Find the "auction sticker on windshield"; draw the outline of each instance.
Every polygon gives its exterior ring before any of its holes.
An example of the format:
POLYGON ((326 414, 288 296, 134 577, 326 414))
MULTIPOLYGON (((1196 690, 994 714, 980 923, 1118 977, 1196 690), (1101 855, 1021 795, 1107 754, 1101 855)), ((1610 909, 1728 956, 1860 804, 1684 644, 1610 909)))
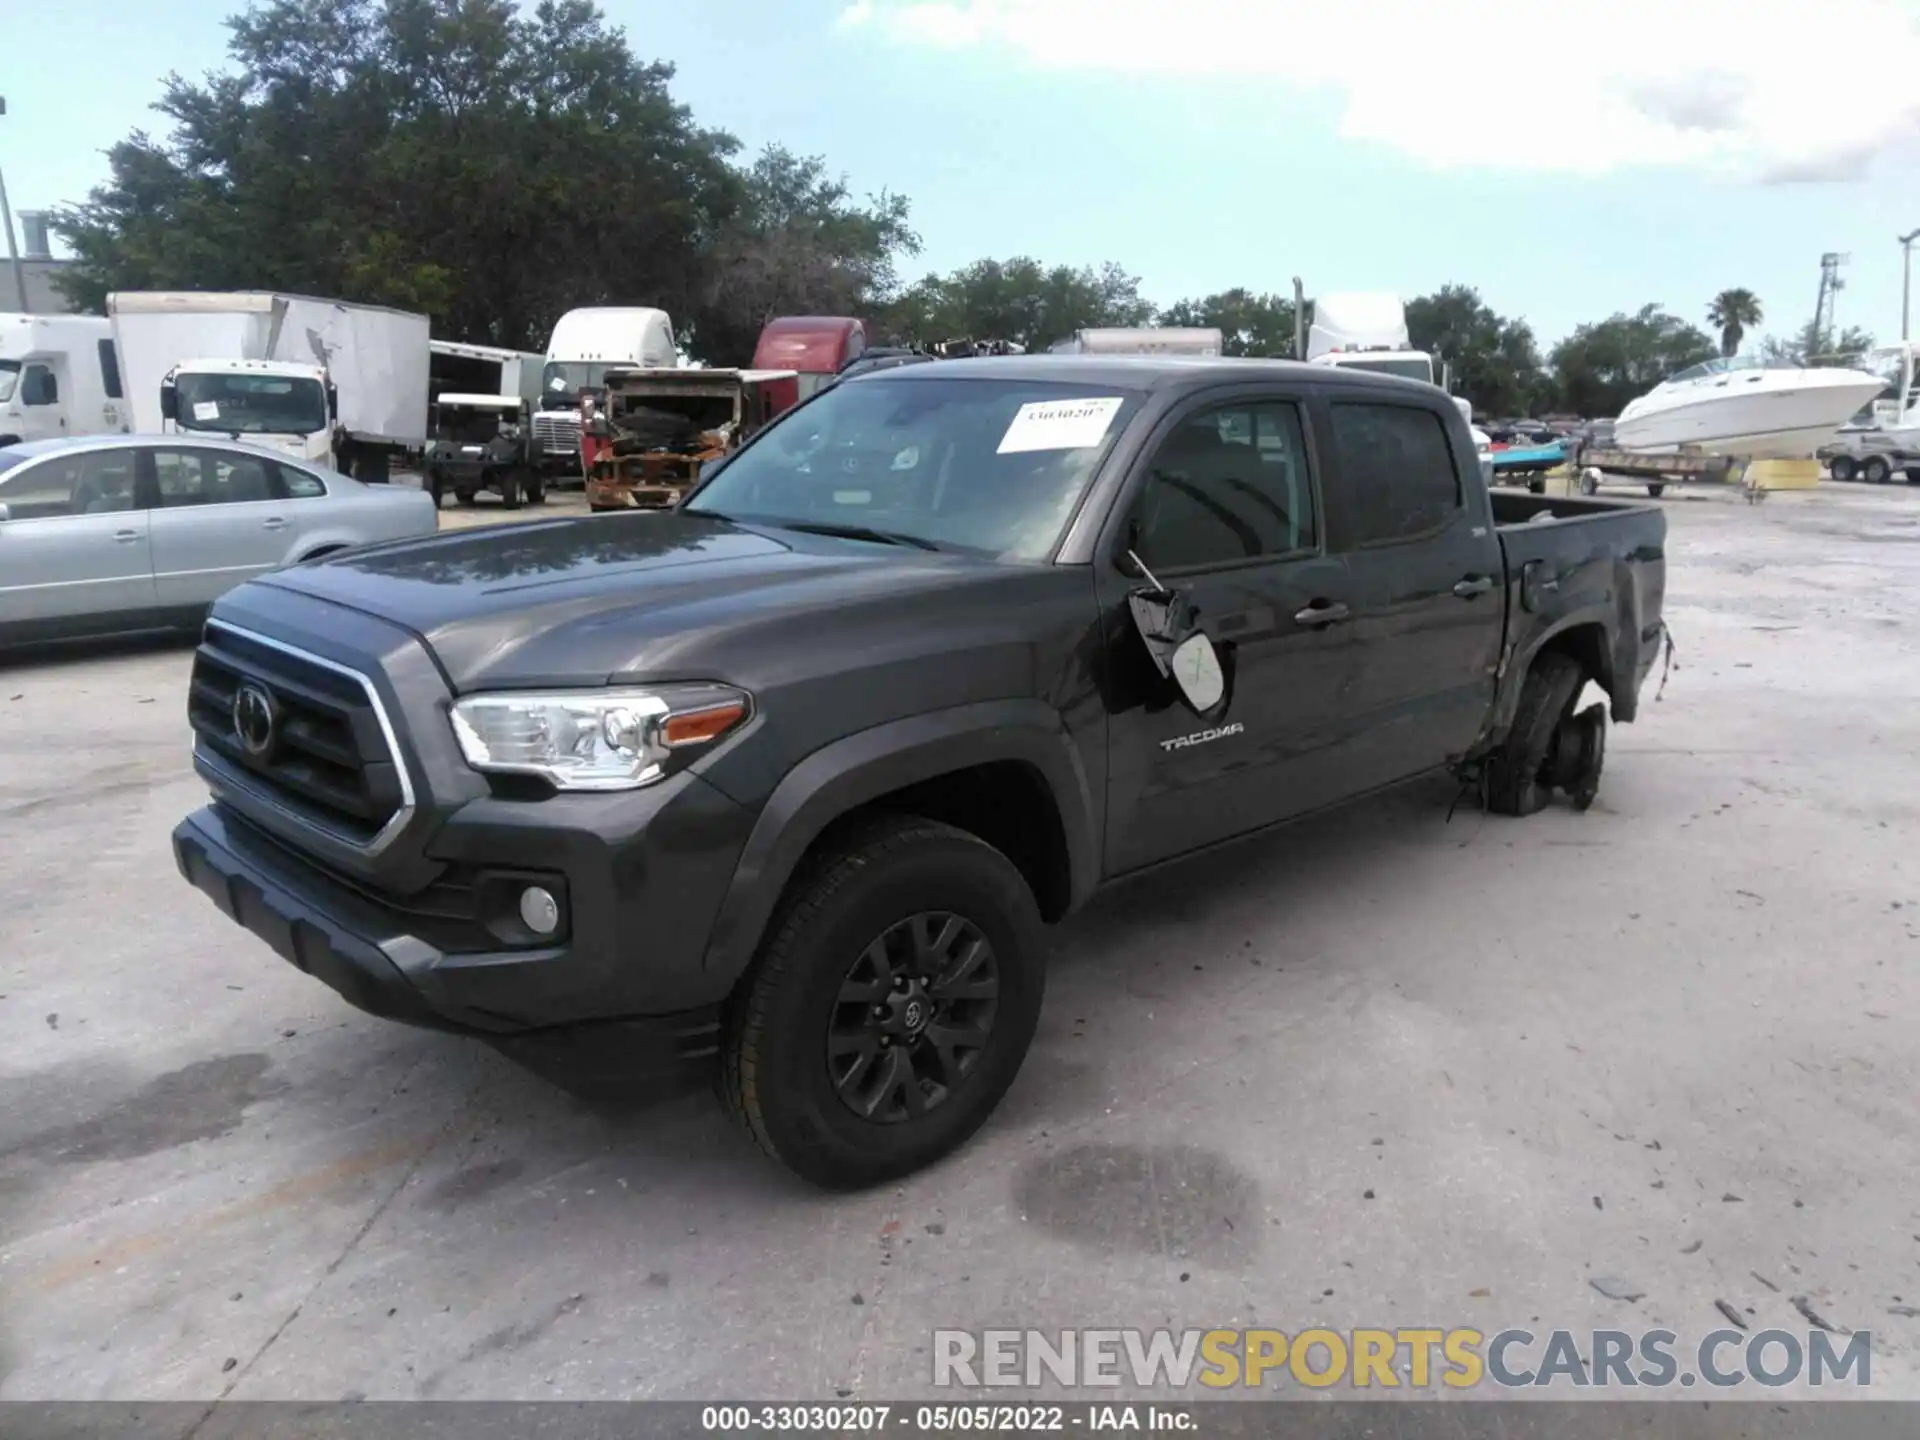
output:
POLYGON ((1088 448, 1098 445, 1105 437, 1114 417, 1125 401, 1119 397, 1102 397, 1023 404, 1016 413, 998 447, 997 453, 1004 454, 1047 450, 1088 448))
POLYGON ((219 415, 219 407, 217 402, 203 401, 193 403, 193 415, 196 420, 205 421, 216 420, 219 415))

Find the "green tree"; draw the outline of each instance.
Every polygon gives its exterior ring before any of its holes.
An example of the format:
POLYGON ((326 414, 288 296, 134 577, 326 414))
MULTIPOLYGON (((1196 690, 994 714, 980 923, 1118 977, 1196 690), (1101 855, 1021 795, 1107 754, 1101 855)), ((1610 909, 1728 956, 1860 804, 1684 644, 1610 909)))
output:
POLYGON ((1557 384, 1560 407, 1589 418, 1615 416, 1626 404, 1681 369, 1714 357, 1718 349, 1706 333, 1651 303, 1633 314, 1618 313, 1604 321, 1582 326, 1555 347, 1549 359, 1557 384))
POLYGON ((1846 363, 1874 347, 1875 340, 1872 334, 1858 327, 1846 327, 1836 333, 1830 329, 1817 330, 1811 319, 1788 337, 1765 337, 1759 347, 1760 357, 1769 364, 1794 365, 1846 363))
POLYGON ((1476 414, 1491 417, 1530 413, 1551 398, 1535 338, 1526 323, 1502 317, 1484 302, 1475 288, 1452 283, 1432 294, 1414 298, 1405 305, 1411 346, 1428 352, 1447 367, 1453 392, 1473 402, 1476 414))
POLYGON ((1224 354, 1231 356, 1293 358, 1295 310, 1291 297, 1236 288, 1197 299, 1181 300, 1159 312, 1155 323, 1162 326, 1219 329, 1222 333, 1224 354))
POLYGON ((655 304, 670 310, 684 332, 737 358, 738 333, 754 310, 841 297, 890 282, 891 255, 910 246, 903 201, 888 196, 864 212, 815 163, 772 151, 745 172, 733 167, 733 137, 698 125, 670 93, 671 66, 641 62, 590 0, 547 0, 524 10, 510 0, 267 0, 230 22, 232 69, 197 84, 172 76, 157 108, 172 124, 164 140, 137 133, 110 151, 110 178, 83 205, 63 211, 58 224, 77 258, 69 293, 93 309, 115 288, 280 288, 425 311, 441 335, 537 348, 561 311, 582 304, 655 304), (753 279, 736 297, 715 276, 721 263, 753 279))
POLYGON ((1152 319, 1155 307, 1139 295, 1139 279, 1111 263, 1097 267, 1045 266, 1028 256, 1006 260, 982 259, 944 276, 929 275, 908 289, 888 311, 889 327, 896 338, 931 343, 954 338, 1012 340, 1039 351, 1083 328, 1144 325, 1152 319))
POLYGON ((1763 319, 1763 309, 1758 298, 1752 291, 1742 288, 1732 288, 1719 293, 1710 304, 1707 313, 1708 322, 1720 330, 1721 356, 1731 357, 1737 354, 1748 327, 1759 325, 1763 319))
POLYGON ((741 201, 715 238, 698 317, 688 329, 693 350, 711 363, 748 364, 762 326, 778 315, 819 314, 865 317, 877 311, 897 290, 895 257, 917 253, 920 241, 909 225, 909 205, 905 197, 883 193, 862 206, 855 203, 844 179, 830 177, 822 158, 796 156, 781 147, 768 147, 746 174, 741 201))

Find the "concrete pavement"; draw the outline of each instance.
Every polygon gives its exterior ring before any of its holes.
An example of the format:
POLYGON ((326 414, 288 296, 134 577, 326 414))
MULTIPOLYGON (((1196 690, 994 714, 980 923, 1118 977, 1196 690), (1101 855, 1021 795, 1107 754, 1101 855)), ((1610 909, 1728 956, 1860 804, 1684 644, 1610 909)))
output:
POLYGON ((1888 1312, 1920 1301, 1920 1118, 1914 1038, 1920 1009, 1920 491, 1827 489, 1752 506, 1672 495, 1668 613, 1679 655, 1664 698, 1614 734, 1599 803, 1516 822, 1449 809, 1451 784, 1429 783, 1153 877, 1099 903, 1064 931, 1036 1048, 1003 1110, 961 1155, 895 1188, 852 1198, 815 1195, 764 1162, 699 1092, 620 1112, 587 1107, 477 1046, 360 1016, 227 922, 174 873, 166 834, 203 796, 187 761, 185 644, 108 645, 0 669, 0 1399, 892 1397, 928 1395, 934 1327, 1197 1326, 1671 1326, 1689 1340, 1724 1324, 1722 1301, 1755 1326, 1806 1329, 1795 1295, 1833 1324, 1875 1332, 1875 1394, 1920 1395, 1920 1319, 1888 1312), (1639 1301, 1606 1299, 1595 1277, 1626 1279, 1639 1301))

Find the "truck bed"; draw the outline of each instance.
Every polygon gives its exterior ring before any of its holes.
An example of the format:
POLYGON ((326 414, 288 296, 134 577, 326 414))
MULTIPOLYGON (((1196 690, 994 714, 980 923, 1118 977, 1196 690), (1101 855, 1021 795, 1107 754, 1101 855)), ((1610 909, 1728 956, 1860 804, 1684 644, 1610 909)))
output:
MULTIPOLYGON (((1651 667, 1660 642, 1667 519, 1660 505, 1642 501, 1542 495, 1494 490, 1489 495, 1508 575, 1508 665, 1523 675, 1535 652, 1558 633, 1579 626, 1611 636, 1610 654, 1597 657, 1616 721, 1631 720, 1637 707, 1639 685, 1651 667)), ((1511 705, 1512 686, 1502 696, 1511 705)))

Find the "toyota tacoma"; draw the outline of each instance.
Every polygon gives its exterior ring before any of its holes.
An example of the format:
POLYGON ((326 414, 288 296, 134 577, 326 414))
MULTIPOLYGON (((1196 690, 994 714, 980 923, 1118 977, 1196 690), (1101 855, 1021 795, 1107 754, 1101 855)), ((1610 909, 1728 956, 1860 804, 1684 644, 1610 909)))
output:
POLYGON ((282 570, 228 592, 212 611, 194 660, 190 699, 195 765, 212 795, 172 836, 182 875, 283 957, 366 1012, 479 1037, 530 1060, 608 1054, 635 1072, 716 1058, 721 1094, 763 1148, 812 1183, 843 1189, 899 1177, 955 1149, 983 1123, 1017 1075, 1042 1007, 1046 931, 1112 881, 1430 772, 1454 772, 1501 815, 1594 799, 1608 722, 1631 722, 1662 639, 1665 515, 1653 504, 1488 491, 1466 420, 1439 388, 1350 370, 1267 361, 1040 356, 886 369, 824 390, 707 470, 674 510, 520 524, 358 549, 282 570))

